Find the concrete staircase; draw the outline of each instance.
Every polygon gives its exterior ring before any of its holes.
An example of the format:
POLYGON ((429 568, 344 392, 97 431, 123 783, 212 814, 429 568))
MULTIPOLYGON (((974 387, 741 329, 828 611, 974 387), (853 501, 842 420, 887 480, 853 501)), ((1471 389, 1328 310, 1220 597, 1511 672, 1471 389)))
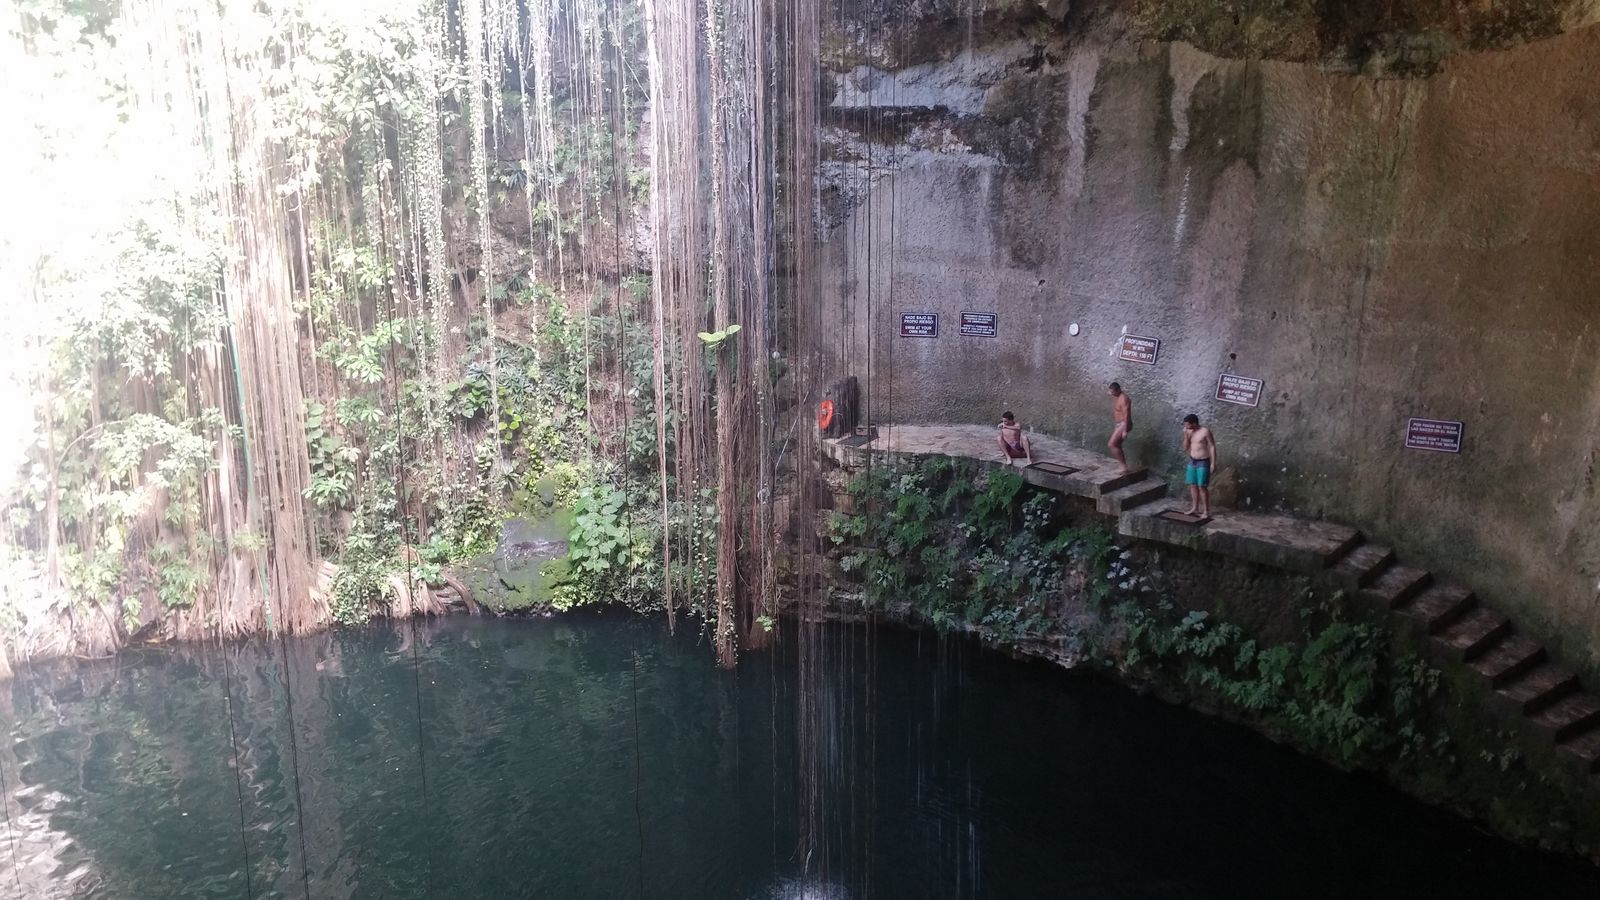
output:
MULTIPOLYGON (((1040 461, 1019 471, 1027 483, 1059 493, 1091 499, 1099 513, 1117 518, 1117 531, 1124 536, 1208 552, 1329 579, 1365 605, 1388 616, 1415 636, 1436 663, 1463 666, 1481 680, 1491 708, 1533 739, 1553 746, 1558 759, 1588 774, 1600 774, 1600 697, 1583 688, 1574 672, 1554 661, 1536 638, 1519 630, 1506 616, 1483 604, 1469 588, 1435 578, 1429 571, 1399 561, 1391 548, 1371 543, 1355 528, 1285 516, 1225 510, 1197 526, 1164 515, 1187 505, 1169 498, 1168 482, 1139 468, 1125 474, 1110 458, 1046 438, 1032 438, 1040 461)), ((843 447, 836 441, 823 441, 824 453, 845 467, 865 466, 873 454, 963 456, 1000 468, 993 429, 980 426, 895 426, 880 426, 880 437, 863 447, 843 447)))
POLYGON ((1364 542, 1331 563, 1331 570, 1347 583, 1361 603, 1401 618, 1426 644, 1437 662, 1463 664, 1485 683, 1493 709, 1521 723, 1528 732, 1553 745, 1562 759, 1588 773, 1600 773, 1600 697, 1583 689, 1576 674, 1552 659, 1537 639, 1519 630, 1506 616, 1482 603, 1468 588, 1436 579, 1427 571, 1398 562, 1390 549, 1364 542))

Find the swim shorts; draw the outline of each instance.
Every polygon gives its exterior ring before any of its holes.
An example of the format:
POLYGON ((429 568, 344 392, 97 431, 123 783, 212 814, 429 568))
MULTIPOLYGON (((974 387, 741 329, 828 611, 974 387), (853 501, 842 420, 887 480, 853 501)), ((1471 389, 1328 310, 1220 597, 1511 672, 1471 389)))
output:
POLYGON ((1209 485, 1211 464, 1209 459, 1196 459, 1190 458, 1186 473, 1186 484, 1204 487, 1209 485))

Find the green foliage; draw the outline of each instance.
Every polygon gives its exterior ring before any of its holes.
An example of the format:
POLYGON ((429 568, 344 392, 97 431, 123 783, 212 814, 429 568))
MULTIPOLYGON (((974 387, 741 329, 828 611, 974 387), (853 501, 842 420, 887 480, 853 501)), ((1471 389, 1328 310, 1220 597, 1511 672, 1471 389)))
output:
MULTIPOLYGON (((1302 628, 1298 639, 1272 643, 1204 610, 1182 609, 1158 596, 1108 603, 1126 569, 1116 561, 1111 532, 1097 527, 1074 527, 1058 513, 1056 496, 1032 490, 1010 469, 984 474, 970 461, 935 457, 876 464, 848 485, 860 514, 833 516, 830 530, 845 575, 861 585, 864 606, 912 614, 944 630, 974 630, 988 640, 1014 644, 1047 634, 1084 648, 1094 657, 1251 719, 1322 756, 1348 765, 1425 764, 1450 757, 1454 743, 1437 722, 1440 673, 1417 656, 1394 650, 1389 633, 1378 622, 1348 617, 1339 594, 1319 600, 1308 593, 1300 609, 1302 628), (1097 616, 1094 624, 1064 622, 1069 598, 1097 616)), ((1517 762, 1496 747, 1488 761, 1507 770, 1517 762)))
POLYGON ((131 633, 139 629, 142 604, 137 597, 128 596, 123 598, 120 611, 122 616, 121 621, 124 630, 131 633))
POLYGON ((480 367, 473 366, 466 377, 446 387, 450 403, 450 410, 457 417, 468 420, 474 419, 491 408, 491 386, 487 373, 480 367))
POLYGON ((115 544, 98 548, 93 552, 85 552, 75 548, 68 548, 64 555, 67 584, 73 596, 81 603, 104 603, 110 600, 123 577, 124 567, 120 534, 112 533, 118 538, 115 544))
POLYGON ((1347 620, 1335 604, 1310 605, 1302 612, 1307 624, 1301 641, 1265 646, 1233 624, 1215 621, 1204 611, 1179 612, 1166 603, 1152 609, 1126 601, 1114 608, 1115 617, 1126 625, 1127 647, 1124 664, 1131 668, 1146 667, 1178 677, 1186 686, 1206 692, 1229 706, 1266 721, 1322 755, 1351 765, 1381 758, 1412 759, 1444 749, 1447 739, 1424 729, 1425 709, 1439 688, 1439 672, 1415 656, 1392 654, 1387 633, 1377 623, 1347 620))
POLYGON ((631 524, 624 519, 623 506, 626 499, 622 492, 606 484, 596 484, 580 493, 575 508, 574 523, 570 536, 569 558, 578 570, 597 575, 633 562, 631 524))
POLYGON ((644 515, 638 515, 625 492, 608 483, 601 482, 583 487, 574 504, 573 524, 569 535, 568 568, 560 579, 556 595, 557 608, 568 608, 603 598, 639 607, 653 604, 661 590, 663 569, 660 559, 660 529, 647 504, 644 515))
POLYGON ((347 626, 363 624, 370 618, 373 608, 393 601, 390 576, 394 572, 405 570, 393 552, 392 542, 371 528, 371 522, 358 518, 356 525, 345 541, 343 549, 337 561, 338 568, 332 582, 329 600, 330 615, 336 623, 347 626))
POLYGON ((726 340, 741 331, 742 326, 735 324, 731 324, 720 330, 712 332, 698 332, 698 338, 709 352, 716 352, 726 340))
POLYGON ((635 205, 643 205, 649 201, 651 188, 651 175, 648 168, 639 167, 630 170, 628 176, 628 189, 629 195, 635 205))
POLYGON ((351 500, 355 476, 355 464, 361 455, 357 449, 346 444, 335 432, 324 405, 316 401, 305 401, 305 431, 312 479, 304 494, 320 509, 331 509, 344 506, 351 500))
MULTIPOLYGON (((456 157, 465 104, 464 75, 452 46, 440 46, 443 9, 428 2, 352 12, 335 3, 231 6, 204 26, 244 58, 268 60, 256 108, 267 128, 250 136, 273 144, 275 189, 295 221, 290 293, 312 345, 303 359, 308 504, 315 509, 318 550, 340 565, 333 601, 336 618, 353 623, 382 602, 404 546, 419 543, 421 577, 491 548, 510 497, 548 480, 561 502, 597 502, 581 532, 605 542, 607 489, 631 495, 623 509, 658 509, 650 328, 638 320, 650 286, 644 278, 582 298, 534 277, 541 251, 583 252, 589 211, 610 203, 613 188, 642 196, 649 174, 613 164, 632 157, 646 87, 619 70, 596 75, 620 88, 621 119, 577 106, 576 85, 554 84, 553 160, 496 162, 491 191, 525 193, 544 247, 498 257, 484 289, 498 320, 459 319, 432 302, 444 278, 430 225, 452 232, 459 224, 431 207, 473 198, 477 185, 450 183, 467 161, 456 157)), ((239 435, 207 404, 222 404, 235 422, 255 385, 234 382, 228 320, 236 252, 228 248, 231 225, 215 207, 212 166, 197 172, 188 152, 125 169, 119 151, 150 138, 128 93, 142 86, 113 37, 116 15, 64 0, 30 0, 17 34, 31 51, 17 60, 20 139, 49 151, 21 161, 19 205, 36 211, 0 236, 40 286, 20 346, 45 348, 50 358, 19 503, 7 510, 6 523, 32 552, 62 544, 49 569, 63 572, 75 596, 123 616, 153 595, 173 609, 196 601, 228 554, 265 552, 264 533, 240 530, 227 548, 203 539, 217 528, 216 460, 235 461, 239 435), (82 173, 112 173, 116 191, 82 173)), ((608 562, 603 576, 578 567, 608 593, 640 601, 661 586, 658 524, 582 563, 608 562)), ((605 20, 628 50, 606 60, 613 67, 644 52, 643 14, 632 6, 605 20)), ((694 547, 708 519, 696 497, 670 513, 694 547)), ((520 92, 504 92, 503 106, 526 116, 520 92)), ((706 555, 697 549, 682 572, 697 573, 706 555)), ((18 611, 0 601, 0 621, 18 611)))
POLYGON ((1110 557, 1112 535, 1104 529, 1057 527, 1056 496, 1028 488, 1018 474, 1009 470, 984 474, 970 461, 933 456, 924 460, 875 466, 848 487, 862 514, 833 516, 831 540, 845 550, 839 565, 846 573, 863 580, 866 604, 879 609, 904 604, 942 630, 977 626, 994 640, 1019 640, 1044 634, 1052 622, 1051 606, 1065 598, 1065 577, 1076 570, 1103 573, 1110 557))
POLYGON ((152 549, 150 557, 156 576, 156 593, 163 606, 169 609, 186 608, 192 605, 198 592, 208 580, 208 573, 202 566, 197 566, 187 550, 170 543, 161 543, 152 549))
POLYGON ((336 623, 347 626, 358 625, 370 620, 372 606, 387 602, 390 590, 387 571, 372 559, 345 559, 341 564, 333 580, 329 601, 330 615, 336 623))
POLYGON ((331 317, 324 323, 332 327, 333 333, 318 349, 319 356, 332 362, 342 376, 359 385, 375 385, 384 381, 391 355, 398 351, 402 353, 422 340, 418 324, 406 319, 390 319, 378 321, 368 332, 359 333, 344 325, 336 317, 331 317))
POLYGON ((201 478, 214 466, 214 441, 203 433, 209 429, 214 433, 221 425, 220 415, 214 410, 206 410, 199 416, 177 423, 149 413, 136 413, 105 427, 91 446, 100 456, 99 484, 87 491, 85 507, 119 524, 129 522, 149 508, 151 490, 167 492, 166 520, 176 525, 188 524, 198 518, 198 489, 201 478))

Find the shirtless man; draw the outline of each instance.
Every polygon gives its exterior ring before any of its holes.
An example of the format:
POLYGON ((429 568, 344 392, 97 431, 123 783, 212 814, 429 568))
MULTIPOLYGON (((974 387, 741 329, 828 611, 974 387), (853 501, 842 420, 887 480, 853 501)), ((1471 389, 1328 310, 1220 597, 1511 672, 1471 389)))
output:
POLYGON ((1028 464, 1032 465, 1031 444, 1027 436, 1022 433, 1022 428, 1015 420, 1012 411, 1005 411, 1002 417, 997 438, 1004 460, 1008 466, 1015 459, 1026 459, 1028 464))
POLYGON ((1201 425, 1198 416, 1191 414, 1183 419, 1183 448, 1188 460, 1186 480, 1191 498, 1191 505, 1186 515, 1209 517, 1209 485, 1216 458, 1216 444, 1211 430, 1201 425))
POLYGON ((1123 475, 1130 471, 1123 449, 1123 444, 1132 427, 1131 399, 1122 389, 1118 382, 1112 382, 1109 386, 1109 392, 1113 399, 1113 413, 1115 426, 1108 444, 1108 448, 1121 466, 1123 475))

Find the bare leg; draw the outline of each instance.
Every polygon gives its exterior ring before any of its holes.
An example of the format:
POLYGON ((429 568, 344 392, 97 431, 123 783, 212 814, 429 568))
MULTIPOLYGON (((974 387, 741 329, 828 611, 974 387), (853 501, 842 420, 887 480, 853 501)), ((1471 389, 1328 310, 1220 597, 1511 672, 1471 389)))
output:
POLYGON ((1123 443, 1125 439, 1126 433, 1120 423, 1114 430, 1108 445, 1108 449, 1120 465, 1122 473, 1126 474, 1129 469, 1123 449, 1123 443))
POLYGON ((1197 515, 1200 507, 1200 488, 1192 484, 1187 487, 1191 498, 1191 504, 1185 514, 1190 516, 1197 515))
POLYGON ((1021 439, 1027 462, 1030 466, 1034 460, 1031 448, 1031 442, 1026 435, 1022 435, 1021 439))
POLYGON ((997 435, 997 443, 1001 452, 1001 457, 1009 467, 1011 460, 1005 440, 1002 436, 997 435))
POLYGON ((1203 517, 1209 517, 1209 487, 1197 487, 1198 498, 1200 505, 1200 515, 1203 517))

